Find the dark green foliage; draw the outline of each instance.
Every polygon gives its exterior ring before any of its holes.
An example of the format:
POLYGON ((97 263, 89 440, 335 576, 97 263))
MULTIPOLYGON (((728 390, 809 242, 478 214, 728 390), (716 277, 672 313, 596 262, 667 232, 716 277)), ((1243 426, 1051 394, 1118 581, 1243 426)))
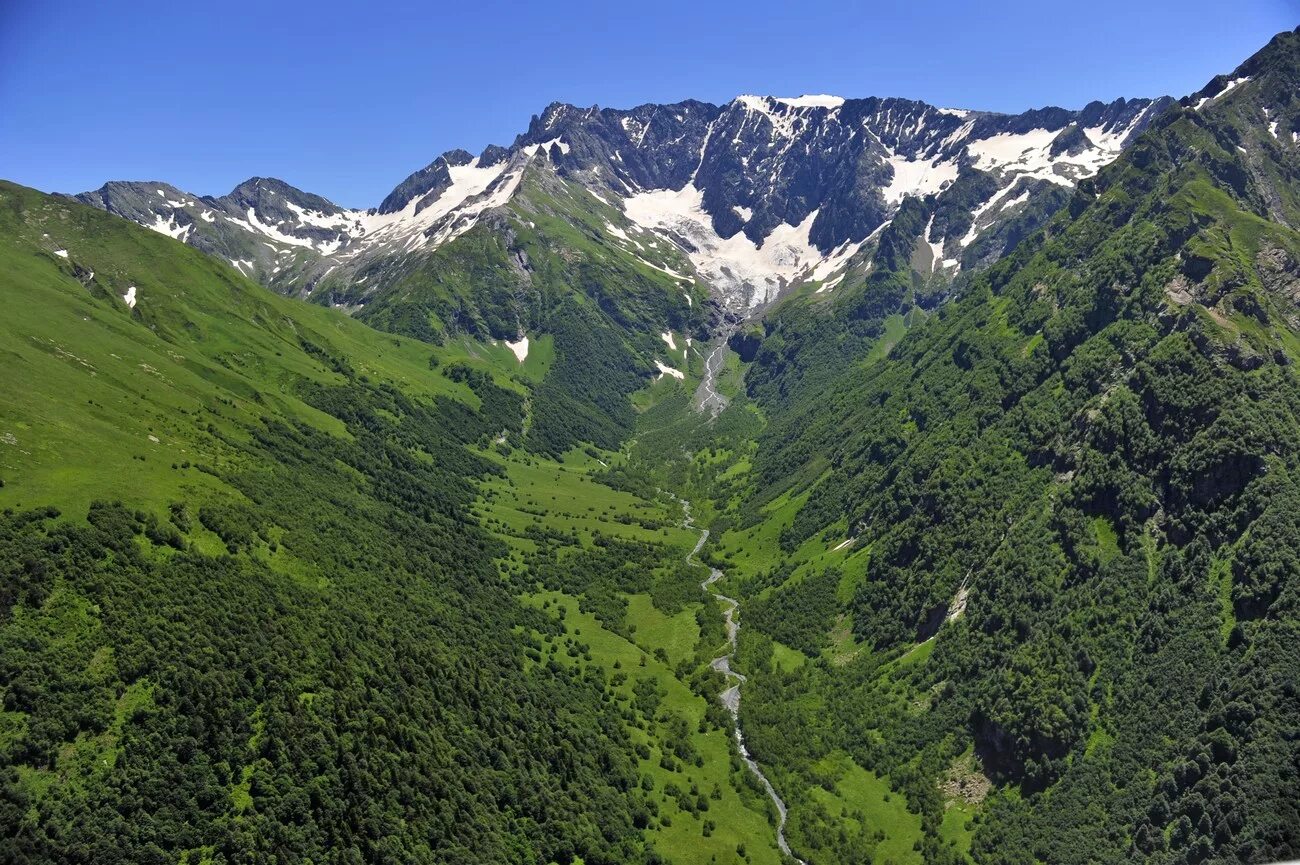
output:
MULTIPOLYGON (((467 517, 472 477, 485 469, 458 442, 509 421, 490 410, 469 430, 449 403, 415 404, 391 390, 356 383, 313 391, 312 401, 345 417, 354 441, 271 421, 256 430, 223 478, 251 503, 204 502, 198 519, 237 552, 233 555, 152 554, 141 537, 158 522, 114 503, 93 504, 87 525, 54 522, 50 513, 5 514, 0 524, 5 619, 0 627, 0 685, 8 714, 24 719, 7 741, 0 770, 0 857, 6 861, 109 862, 175 861, 187 855, 213 861, 555 861, 624 862, 647 857, 632 822, 638 803, 632 748, 597 676, 552 664, 527 670, 521 662, 527 641, 518 626, 548 632, 545 617, 518 604, 491 564, 499 545, 467 517), (14 766, 58 772, 61 778, 38 802, 23 802, 14 766), (276 525, 280 551, 299 563, 291 579, 257 553, 256 538, 276 525)), ((172 505, 173 521, 190 528, 187 505, 172 505)), ((506 402, 474 383, 487 406, 506 402)))
POLYGON ((555 340, 556 361, 551 371, 534 393, 533 425, 529 432, 529 447, 535 451, 558 455, 583 441, 605 448, 616 448, 631 429, 634 415, 628 396, 647 382, 644 373, 639 370, 620 333, 602 312, 577 299, 566 299, 550 321, 555 340))
MULTIPOLYGON (((1237 147, 1256 138, 1263 91, 1295 82, 1300 35, 1286 34, 1269 47, 1287 60, 1214 110, 1168 112, 1120 160, 1075 192, 1066 209, 994 267, 969 279, 959 297, 913 327, 887 358, 867 367, 844 364, 832 351, 800 348, 820 327, 803 308, 781 309, 757 358, 750 389, 770 421, 753 464, 758 477, 750 511, 783 489, 810 490, 806 503, 780 538, 788 552, 842 522, 872 547, 869 571, 848 607, 856 637, 875 652, 841 669, 825 664, 751 680, 743 708, 749 740, 759 758, 796 774, 837 748, 890 780, 921 816, 926 856, 942 861, 940 777, 970 745, 984 773, 1015 796, 995 793, 975 827, 976 862, 1259 862, 1293 858, 1300 852, 1300 747, 1292 734, 1300 714, 1296 603, 1300 587, 1300 507, 1294 479, 1300 471, 1300 380, 1294 371, 1296 296, 1272 275, 1270 261, 1300 262, 1300 236, 1267 217, 1292 206, 1274 169, 1295 177, 1289 154, 1262 168, 1237 147), (928 637, 936 640, 927 661, 906 662, 928 637)), ((867 321, 905 292, 901 269, 881 275, 856 306, 867 321)), ((789 610, 758 628, 788 643, 789 610)), ((746 662, 763 664, 761 640, 752 640, 746 662)))
POLYGON ((841 576, 839 570, 831 569, 826 571, 809 575, 794 584, 782 586, 763 599, 749 603, 746 607, 746 620, 775 639, 811 655, 816 655, 825 647, 832 618, 837 610, 836 589, 841 576))

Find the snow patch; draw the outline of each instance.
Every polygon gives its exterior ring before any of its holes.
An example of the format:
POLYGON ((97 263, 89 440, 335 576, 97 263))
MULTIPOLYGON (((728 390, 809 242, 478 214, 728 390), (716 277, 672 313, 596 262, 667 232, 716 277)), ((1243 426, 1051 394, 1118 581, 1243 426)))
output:
POLYGON ((664 375, 668 375, 680 380, 684 380, 684 373, 677 369, 667 365, 656 359, 655 361, 656 365, 659 370, 659 375, 655 378, 660 380, 664 375))
POLYGON ((1005 169, 1014 166, 1019 166, 1026 170, 1040 170, 1050 167, 1050 160, 1045 158, 1052 142, 1060 132, 1039 127, 1023 133, 1002 133, 967 143, 967 152, 975 159, 975 167, 985 170, 1005 169))
POLYGON ((711 217, 702 207, 702 191, 689 184, 680 190, 659 190, 639 193, 624 200, 625 212, 629 219, 645 227, 659 231, 677 244, 700 273, 722 292, 728 307, 750 311, 774 299, 780 290, 821 261, 823 255, 809 242, 809 233, 817 211, 811 213, 797 226, 785 224, 778 226, 758 246, 741 232, 724 239, 714 230, 711 217))
POLYGON ((284 233, 277 227, 262 222, 257 215, 255 209, 250 206, 247 210, 247 223, 253 230, 282 243, 309 248, 314 248, 312 241, 284 233))
POLYGON ((747 223, 752 219, 753 213, 752 209, 738 205, 734 205, 731 210, 740 218, 747 223))
POLYGON ((1212 101, 1216 100, 1225 95, 1242 84, 1251 80, 1249 76, 1231 80, 1217 93, 1211 96, 1204 97, 1195 105, 1195 109, 1199 110, 1212 101))
POLYGON ((893 169, 893 176, 888 186, 883 189, 883 194, 887 203, 896 204, 909 194, 920 197, 941 191, 957 179, 959 165, 950 161, 940 162, 936 160, 910 160, 903 156, 891 155, 886 160, 893 169))
POLYGON ((525 335, 521 335, 517 341, 512 342, 506 341, 506 345, 512 352, 520 363, 524 362, 528 354, 529 344, 529 338, 525 335))
POLYGON ((126 293, 121 296, 129 308, 135 308, 137 301, 137 288, 134 286, 129 286, 126 293))
POLYGON ((675 351, 676 347, 673 334, 670 331, 666 331, 660 334, 661 338, 668 345, 669 349, 675 351))
POLYGON ((798 97, 774 97, 775 101, 796 108, 824 108, 833 109, 841 107, 845 100, 840 97, 829 95, 822 94, 818 95, 805 95, 798 97))
POLYGON ((814 292, 820 294, 831 290, 844 280, 845 274, 841 274, 826 282, 814 292))
POLYGON ((287 200, 283 203, 295 214, 301 223, 312 226, 343 231, 349 228, 355 222, 359 214, 355 212, 344 211, 337 214, 327 214, 305 209, 287 200))
POLYGON ((173 215, 165 219, 160 215, 155 215, 155 221, 147 227, 157 232, 162 233, 179 240, 184 241, 194 225, 190 224, 179 225, 173 215))
POLYGON ((65 259, 69 258, 69 254, 67 250, 64 249, 54 250, 54 254, 65 259))
POLYGON ((524 152, 533 157, 540 150, 549 153, 553 145, 558 145, 562 153, 567 155, 570 151, 570 145, 562 140, 562 137, 557 137, 541 143, 528 145, 523 148, 524 152))
POLYGON ((847 241, 833 251, 815 266, 810 276, 812 280, 824 280, 846 265, 851 258, 868 242, 869 239, 857 243, 847 241))
POLYGON ((939 268, 940 263, 943 259, 943 245, 942 241, 934 243, 931 239, 931 231, 935 217, 932 213, 922 235, 922 240, 929 246, 932 258, 931 267, 931 273, 939 268))
POLYGON ((402 249, 420 248, 431 241, 435 246, 458 236, 473 227, 479 215, 486 210, 507 203, 522 179, 522 168, 507 176, 508 163, 504 161, 488 167, 480 167, 476 158, 466 165, 447 167, 452 183, 436 200, 417 213, 418 198, 412 199, 403 210, 393 213, 357 213, 356 225, 368 244, 403 244, 402 249), (445 219, 455 211, 455 219, 445 219), (426 233, 437 227, 431 237, 426 233))

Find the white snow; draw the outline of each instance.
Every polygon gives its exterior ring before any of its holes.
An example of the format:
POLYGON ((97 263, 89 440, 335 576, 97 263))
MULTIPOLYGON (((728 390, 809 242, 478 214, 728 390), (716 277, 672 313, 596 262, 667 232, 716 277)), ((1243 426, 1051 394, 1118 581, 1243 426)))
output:
POLYGON ((966 148, 977 168, 1009 176, 1026 176, 1050 181, 1065 186, 1072 186, 1079 178, 1094 175, 1118 156, 1125 142, 1145 117, 1148 109, 1134 116, 1128 125, 1121 127, 1087 127, 1082 130, 1090 146, 1075 154, 1051 155, 1051 143, 1064 131, 1040 128, 1021 133, 1002 133, 983 139, 968 142, 966 148))
POLYGON ((512 342, 506 341, 506 345, 512 352, 520 363, 524 362, 527 356, 529 347, 529 338, 525 335, 521 335, 517 341, 512 342))
POLYGON ((832 552, 841 550, 849 546, 855 542, 857 538, 848 538, 839 543, 837 546, 832 549, 832 552))
POLYGON ((659 370, 659 375, 655 378, 662 378, 665 374, 680 380, 684 380, 684 373, 677 369, 667 365, 656 359, 655 361, 656 365, 659 370))
POLYGON ((751 220, 753 215, 752 209, 738 205, 735 205, 731 208, 733 212, 744 221, 747 222, 751 220))
POLYGON ((200 213, 200 218, 206 222, 211 223, 215 221, 215 216, 210 210, 205 210, 200 213))
POLYGON ((935 217, 932 213, 922 235, 922 240, 929 246, 932 258, 931 267, 932 273, 939 268, 940 263, 943 259, 943 245, 942 241, 938 242, 931 241, 931 231, 935 217))
POLYGON ((956 180, 958 173, 958 164, 950 161, 940 162, 936 160, 910 160, 903 156, 891 155, 886 159, 893 169, 893 176, 888 186, 883 189, 884 198, 888 204, 898 204, 906 195, 922 196, 939 192, 956 180))
POLYGON ((1276 139, 1278 138, 1277 129, 1278 125, 1278 121, 1274 120, 1269 125, 1269 131, 1272 136, 1276 139))
POLYGON ((661 338, 668 346, 670 350, 676 350, 676 347, 673 334, 669 331, 666 331, 660 334, 661 338))
POLYGON ((126 293, 122 296, 124 301, 130 308, 134 308, 136 306, 137 298, 137 288, 134 286, 129 286, 126 293))
POLYGON ((290 235, 280 231, 278 227, 261 222, 254 208, 250 206, 247 210, 247 224, 252 229, 279 242, 295 246, 314 248, 314 243, 310 240, 290 235))
POLYGON ((641 256, 634 254, 634 257, 643 264, 653 269, 680 280, 689 283, 693 281, 690 277, 680 273, 673 269, 653 262, 641 256))
POLYGON ((68 251, 64 249, 55 250, 54 254, 65 259, 69 257, 68 251))
POLYGON ((192 224, 179 225, 173 215, 165 219, 160 215, 155 215, 155 222, 146 227, 184 242, 188 233, 193 228, 192 224))
POLYGON ((311 226, 341 230, 345 230, 355 222, 358 215, 354 212, 343 211, 337 214, 326 214, 306 209, 286 200, 284 204, 295 213, 300 222, 311 226))
POLYGON ((455 211, 455 218, 445 221, 434 234, 432 241, 435 246, 462 234, 475 224, 478 216, 485 210, 506 204, 522 179, 522 167, 506 177, 507 161, 480 168, 476 158, 468 164, 448 167, 452 183, 434 202, 416 214, 417 198, 408 203, 403 210, 393 213, 356 213, 356 224, 368 244, 395 244, 401 241, 404 249, 419 248, 431 241, 425 232, 442 222, 455 211))
POLYGON ((980 218, 996 207, 996 212, 1000 212, 1008 208, 1022 203, 1029 198, 1029 190, 1025 190, 1018 196, 1009 200, 1004 200, 1017 184, 1013 182, 996 193, 972 212, 972 220, 970 229, 960 242, 960 246, 964 248, 974 241, 980 229, 980 218))
POLYGON ((1225 95, 1243 83, 1250 81, 1250 76, 1240 78, 1231 80, 1225 85, 1223 89, 1216 94, 1212 96, 1203 97, 1195 106, 1195 110, 1200 110, 1207 104, 1212 101, 1216 100, 1225 95))
POLYGON ((637 193, 624 201, 627 218, 645 227, 660 231, 679 245, 698 271, 721 291, 730 306, 749 311, 773 299, 780 290, 819 262, 823 257, 809 241, 809 232, 816 215, 815 210, 798 226, 784 224, 777 227, 758 245, 740 232, 729 238, 721 238, 713 228, 711 219, 702 207, 702 192, 689 183, 679 191, 661 190, 637 193))
MULTIPOLYGON (((796 131, 796 124, 799 120, 801 109, 785 101, 762 96, 742 95, 735 100, 753 114, 765 116, 773 127, 778 137, 792 140, 796 131)), ((736 130, 736 142, 749 119, 747 118, 736 130)))
POLYGON ((1014 169, 1034 173, 1046 171, 1050 174, 1051 164, 1048 151, 1052 142, 1061 131, 1040 128, 1021 133, 1003 133, 967 143, 967 152, 974 158, 976 167, 985 170, 1009 170, 1014 169))
POLYGON ((836 287, 839 283, 843 281, 845 274, 841 274, 826 282, 817 289, 816 289, 815 293, 823 293, 831 290, 836 287))
POLYGON ((937 108, 938 113, 955 116, 961 118, 967 117, 971 112, 966 109, 942 108, 937 108))
POLYGON ((570 151, 570 145, 562 140, 562 137, 556 137, 544 142, 537 144, 528 145, 523 148, 524 152, 531 156, 535 155, 540 150, 549 153, 553 145, 558 145, 562 153, 567 155, 570 151))
POLYGON ((798 97, 775 97, 775 101, 796 108, 826 108, 833 109, 841 107, 845 100, 840 97, 829 95, 822 94, 818 95, 805 95, 798 97))
POLYGON ((871 238, 858 243, 847 241, 834 250, 815 266, 810 276, 812 280, 823 280, 843 267, 871 238))

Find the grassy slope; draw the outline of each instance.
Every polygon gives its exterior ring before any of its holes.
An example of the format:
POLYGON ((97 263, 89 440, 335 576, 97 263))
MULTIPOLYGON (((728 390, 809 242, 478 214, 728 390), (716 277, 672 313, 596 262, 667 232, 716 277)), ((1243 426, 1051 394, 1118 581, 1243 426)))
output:
MULTIPOLYGON (((713 698, 691 690, 690 675, 698 672, 699 660, 721 653, 721 647, 703 640, 695 615, 707 602, 701 594, 677 612, 664 612, 647 593, 626 595, 628 634, 614 633, 590 612, 580 612, 581 598, 542 588, 528 596, 529 604, 561 611, 568 636, 546 640, 547 650, 566 663, 590 665, 612 678, 621 671, 630 678, 616 689, 620 703, 630 703, 635 679, 650 676, 663 686, 665 709, 686 719, 701 766, 679 762, 676 769, 666 769, 660 762, 673 744, 663 726, 635 716, 628 719, 630 736, 649 747, 640 761, 640 771, 651 780, 651 795, 660 812, 647 833, 657 849, 673 863, 739 862, 738 847, 746 851, 751 863, 779 862, 767 801, 754 787, 748 773, 738 763, 730 730, 704 720, 713 698), (709 810, 696 814, 683 810, 669 791, 671 784, 682 790, 699 789, 709 800, 709 810), (583 652, 567 652, 570 641, 583 647, 583 652), (702 832, 705 820, 714 824, 707 836, 702 832)), ((605 461, 619 463, 623 455, 604 453, 598 458, 575 452, 556 462, 515 452, 499 459, 506 475, 485 483, 480 508, 487 522, 511 547, 503 566, 525 572, 525 556, 538 548, 526 533, 529 526, 576 535, 575 547, 590 548, 596 533, 664 545, 667 566, 675 566, 694 545, 699 533, 680 527, 680 507, 663 497, 650 500, 597 483, 605 461), (663 525, 651 529, 637 521, 663 525)), ((703 573, 691 572, 690 580, 702 579, 703 573)))
MULTIPOLYGON (((761 472, 749 497, 730 492, 716 551, 739 593, 753 583, 755 601, 777 592, 764 575, 783 564, 781 587, 795 589, 811 574, 833 564, 844 569, 832 643, 817 674, 756 688, 749 705, 752 748, 777 766, 792 806, 792 840, 799 841, 801 812, 871 794, 879 780, 842 753, 843 736, 821 724, 835 698, 861 718, 858 752, 897 772, 914 810, 925 804, 934 822, 877 820, 960 858, 974 849, 982 861, 1073 861, 1121 856, 1130 842, 1159 862, 1176 851, 1222 849, 1232 830, 1179 825, 1177 808, 1214 790, 1208 779, 1191 792, 1168 763, 1131 795, 1152 797, 1157 819, 1120 797, 1129 761, 1154 735, 1121 706, 1158 700, 1143 675, 1101 641, 1129 640, 1077 611, 1095 607, 1225 647, 1250 634, 1269 643, 1294 629, 1292 589, 1273 586, 1271 611, 1242 616, 1242 554, 1260 528, 1243 532, 1252 514, 1281 506, 1281 492, 1243 491, 1249 471, 1215 466, 1238 446, 1216 440, 1236 412, 1247 429, 1276 431, 1248 448, 1280 454, 1277 472, 1291 472, 1293 395, 1296 235, 1263 211, 1293 215, 1294 149, 1266 130, 1260 106, 1288 113, 1296 66, 1293 56, 1201 113, 1174 111, 1041 234, 950 306, 904 338, 895 360, 873 367, 897 335, 855 352, 869 367, 845 369, 832 344, 845 336, 819 323, 806 302, 777 310, 751 382, 771 425, 755 459, 761 472), (1100 448, 1091 430, 1113 389, 1138 389, 1153 427, 1161 416, 1188 418, 1197 436, 1165 427, 1161 458, 1144 470, 1175 516, 1170 534, 1223 531, 1209 569, 1210 598, 1173 611, 1155 598, 1189 536, 1167 543, 1155 522, 1138 532, 1092 453, 1079 466, 1081 448, 1100 448), (1077 750, 1055 763, 1039 752, 1046 778, 1067 777, 1053 792, 1031 798, 1045 781, 1013 773, 981 808, 945 793, 936 811, 933 793, 948 772, 959 774, 991 702, 1033 703, 1004 689, 1029 669, 1040 704, 1008 712, 1076 714, 1077 750), (1107 663, 1059 693, 1069 663, 1052 670, 1041 647, 1062 627, 1107 663), (1138 562, 1150 579, 1152 610, 1121 590, 1101 601, 1080 590, 1075 573, 1116 574, 1138 562), (974 572, 977 613, 921 643, 913 630, 935 603, 947 607, 964 575, 974 572), (1163 391, 1157 366, 1204 363, 1180 356, 1189 334, 1209 371, 1163 391), (953 711, 950 677, 982 670, 993 691, 953 711), (990 650, 1009 617, 1016 621, 1026 645, 1013 657, 970 657, 990 650), (1047 510, 1063 523, 1037 537, 1011 514, 1047 510), (990 521, 945 551, 946 538, 977 524, 962 499, 985 502, 990 521), (1189 462, 1227 491, 1179 492, 1189 462), (1098 813, 1139 835, 1102 843, 1098 813), (1022 572, 1020 563, 1042 550, 1048 558, 1042 576, 1022 572), (906 624, 887 637, 855 616, 906 624), (892 739, 912 742, 918 759, 890 753, 892 739), (1011 442, 982 430, 1003 420, 1011 442), (1073 507, 1082 511, 1078 529, 1062 527, 1073 507), (1092 796, 1092 817, 1076 811, 1081 797, 1092 796), (1010 844, 1018 819, 1034 829, 1010 844), (855 546, 834 552, 841 539, 862 532, 855 546), (1029 610, 1060 609, 1031 625, 1029 610), (1147 343, 1130 321, 1153 327, 1147 343), (1271 277, 1266 256, 1284 262, 1271 277), (788 744, 794 729, 810 747, 788 744), (877 653, 854 639, 880 641, 877 653), (883 552, 884 568, 867 563, 883 552)), ((1174 698, 1164 742, 1142 761, 1196 759, 1197 735, 1174 698)), ((1276 856, 1288 849, 1285 831, 1269 837, 1266 817, 1238 839, 1237 855, 1276 856)), ((1212 677, 1235 664, 1268 667, 1215 647, 1191 675, 1212 677)), ((1238 699, 1267 705, 1281 683, 1276 665, 1255 679, 1262 691, 1238 699)), ((1274 810, 1286 786, 1257 763, 1219 772, 1260 772, 1274 810)), ((753 664, 788 650, 756 638, 748 656, 753 664)), ((1171 646, 1150 666, 1179 664, 1186 647, 1171 646)), ((916 854, 886 843, 876 848, 876 860, 916 854)), ((1288 33, 1274 44, 1294 56, 1296 36, 1288 33)), ((1039 719, 1041 742, 1061 734, 1039 719)), ((1111 466, 1141 461, 1124 453, 1111 466)))
MULTIPOLYGON (((439 346, 378 332, 340 313, 274 296, 192 249, 109 216, 13 186, 3 187, 0 264, 8 275, 1 288, 13 313, 0 324, 11 386, 0 395, 0 504, 17 509, 53 503, 74 520, 92 500, 115 498, 165 518, 168 502, 240 501, 244 495, 199 466, 223 468, 248 456, 232 446, 265 416, 313 425, 331 436, 351 437, 340 419, 310 405, 301 396, 303 382, 342 385, 338 363, 377 383, 388 382, 415 398, 448 396, 475 407, 475 392, 438 371, 457 362, 485 371, 499 385, 519 391, 544 379, 555 358, 550 334, 536 336, 522 365, 501 342, 458 339, 439 346), (131 284, 137 288, 135 310, 121 298, 131 284)), ((666 710, 685 719, 700 766, 678 760, 672 770, 660 764, 672 743, 664 724, 633 717, 626 733, 650 749, 640 763, 660 810, 646 837, 674 862, 741 861, 772 863, 778 859, 766 801, 735 760, 729 731, 702 721, 713 704, 674 669, 719 648, 701 643, 696 617, 705 600, 697 598, 675 612, 664 612, 647 593, 628 597, 629 635, 608 631, 572 597, 537 588, 524 598, 529 605, 563 610, 563 627, 589 647, 582 654, 557 653, 557 658, 612 678, 620 667, 633 677, 614 689, 625 700, 635 679, 648 677, 661 684, 666 710), (710 808, 697 814, 679 807, 678 791, 702 790, 710 808)), ((591 477, 601 464, 577 451, 557 461, 500 446, 481 451, 505 471, 484 480, 478 511, 488 529, 507 542, 501 565, 527 579, 522 556, 537 549, 525 533, 530 525, 576 534, 579 545, 589 545, 595 532, 662 546, 665 565, 678 566, 696 535, 679 527, 676 505, 609 489, 591 477)), ((261 554, 268 565, 294 579, 311 579, 311 562, 267 548, 261 554)), ((141 694, 132 686, 121 696, 111 737, 119 737, 141 694)), ((684 331, 675 332, 675 351, 654 335, 661 356, 678 366, 689 364, 684 331)), ((196 524, 188 537, 194 548, 216 554, 225 548, 213 532, 196 524)), ((93 624, 69 597, 62 627, 70 632, 93 624)), ((23 771, 24 788, 39 801, 54 777, 23 771)), ((652 401, 686 388, 667 376, 645 394, 652 401)), ((235 807, 247 810, 254 802, 247 780, 230 792, 235 807)), ((560 647, 568 639, 537 632, 532 636, 548 647, 560 647)))
POLYGON ((218 439, 206 429, 239 436, 247 423, 267 414, 311 424, 333 434, 344 434, 342 423, 305 403, 294 391, 301 379, 336 385, 344 378, 302 348, 304 340, 337 357, 347 357, 360 374, 392 383, 415 396, 445 394, 476 405, 473 392, 430 369, 431 355, 443 362, 461 361, 492 372, 503 383, 514 359, 507 351, 454 344, 439 348, 377 332, 343 315, 275 296, 204 255, 149 231, 125 231, 119 219, 6 184, 0 214, 0 259, 7 312, 0 324, 8 384, 0 394, 0 422, 6 443, 0 450, 1 501, 7 506, 46 503, 82 512, 91 498, 108 496, 155 505, 216 482, 211 476, 172 468, 173 463, 219 462, 226 456, 218 439), (122 297, 135 285, 137 306, 130 309, 122 297))

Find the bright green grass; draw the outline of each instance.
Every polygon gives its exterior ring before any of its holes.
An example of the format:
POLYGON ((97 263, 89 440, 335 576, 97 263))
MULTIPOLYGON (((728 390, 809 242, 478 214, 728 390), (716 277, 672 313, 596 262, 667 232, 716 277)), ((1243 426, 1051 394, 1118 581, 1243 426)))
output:
MULTIPOLYGON (((647 834, 658 850, 672 862, 686 865, 740 862, 735 848, 743 843, 752 863, 779 863, 775 834, 764 810, 750 808, 731 784, 731 738, 728 731, 713 729, 699 734, 697 725, 705 710, 705 701, 674 676, 670 669, 653 658, 653 649, 662 647, 671 654, 673 639, 656 644, 638 630, 636 644, 604 629, 593 615, 578 612, 578 599, 556 592, 541 592, 527 597, 526 601, 539 607, 549 600, 552 610, 561 609, 568 634, 590 647, 591 662, 611 678, 618 669, 627 674, 627 682, 615 688, 621 702, 630 699, 636 678, 652 675, 666 693, 660 709, 682 714, 690 723, 692 743, 703 758, 703 767, 685 766, 675 773, 660 767, 661 748, 654 736, 634 727, 629 728, 634 740, 650 744, 651 758, 640 761, 641 772, 654 778, 654 795, 660 796, 660 814, 669 816, 671 827, 657 823, 647 834), (707 795, 716 783, 722 799, 710 801, 710 809, 697 817, 679 809, 674 799, 663 796, 664 787, 670 782, 685 790, 693 783, 707 795), (717 825, 711 837, 702 836, 703 820, 710 819, 717 825)), ((569 657, 562 649, 553 656, 561 663, 588 663, 569 657)))
POLYGON ((634 643, 651 652, 656 648, 663 648, 674 666, 682 660, 692 658, 700 635, 695 616, 695 606, 688 607, 674 615, 669 616, 654 606, 649 595, 637 594, 627 596, 628 604, 626 622, 636 628, 631 637, 634 643))
POLYGON ((574 530, 587 545, 596 533, 665 544, 687 550, 694 544, 697 534, 679 526, 680 511, 659 502, 647 502, 631 494, 596 483, 591 476, 604 468, 598 461, 578 451, 569 453, 562 463, 516 452, 505 458, 490 451, 484 455, 498 462, 506 471, 505 478, 491 478, 482 485, 484 498, 480 500, 480 513, 489 520, 489 527, 517 549, 532 551, 534 543, 521 535, 529 525, 564 531, 574 530))
POLYGON ((869 365, 886 357, 893 348, 907 333, 908 325, 904 315, 895 313, 887 317, 884 323, 884 332, 880 339, 872 346, 863 359, 863 365, 869 365))
POLYGON ((471 357, 462 346, 436 347, 374 331, 340 313, 273 295, 219 262, 176 241, 93 209, 56 200, 10 184, 0 184, 0 197, 10 208, 0 211, 0 300, 7 311, 0 319, 0 361, 7 373, 0 403, 0 506, 55 505, 69 513, 82 514, 92 498, 111 498, 155 508, 170 500, 234 494, 193 464, 218 465, 232 456, 220 439, 241 436, 264 415, 313 425, 336 435, 346 435, 340 423, 301 401, 297 382, 341 383, 344 378, 303 348, 310 345, 349 364, 358 374, 389 382, 414 396, 449 395, 477 406, 473 392, 431 368, 430 357, 437 357, 439 366, 460 361, 488 370, 500 384, 511 387, 515 370, 501 359, 471 357), (132 285, 137 289, 134 310, 121 298, 132 285))
POLYGON ((906 799, 902 794, 891 791, 886 780, 859 766, 844 752, 835 752, 818 763, 816 767, 819 773, 832 775, 836 780, 833 793, 821 787, 809 788, 808 795, 824 804, 831 812, 856 828, 860 823, 853 815, 860 811, 866 826, 870 831, 880 830, 886 835, 876 848, 874 861, 882 864, 889 860, 900 865, 919 865, 921 858, 912 845, 921 834, 921 817, 906 810, 906 799))
POLYGON ((943 821, 940 826, 939 833, 941 838, 953 844, 962 855, 969 860, 973 831, 968 825, 977 812, 976 806, 960 801, 947 803, 943 821))
POLYGON ((773 640, 773 661, 776 667, 783 672, 788 672, 799 669, 808 662, 808 657, 799 650, 773 640))

